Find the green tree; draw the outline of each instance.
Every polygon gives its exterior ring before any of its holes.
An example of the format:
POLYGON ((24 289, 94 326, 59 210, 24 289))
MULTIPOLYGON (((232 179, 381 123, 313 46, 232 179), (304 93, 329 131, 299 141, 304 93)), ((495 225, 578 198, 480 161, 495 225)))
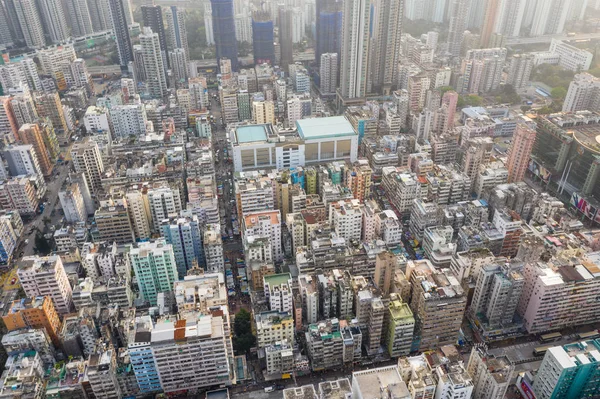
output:
POLYGON ((566 98, 567 91, 564 87, 560 86, 552 89, 551 93, 551 97, 555 100, 564 100, 565 96, 566 98))
POLYGON ((46 255, 47 254, 51 251, 51 247, 48 241, 41 232, 37 231, 35 238, 35 245, 37 249, 42 255, 46 255))
POLYGON ((524 105, 520 107, 521 111, 525 113, 531 110, 531 106, 527 105, 524 105))
POLYGON ((256 342, 256 337, 252 334, 251 323, 251 314, 243 308, 235 315, 234 326, 234 331, 233 346, 236 353, 241 354, 248 353, 255 344, 256 342))

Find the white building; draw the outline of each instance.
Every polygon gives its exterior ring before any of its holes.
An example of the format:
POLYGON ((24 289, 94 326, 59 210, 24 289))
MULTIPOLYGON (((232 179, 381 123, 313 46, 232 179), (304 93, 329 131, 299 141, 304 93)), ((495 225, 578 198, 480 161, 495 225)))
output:
POLYGON ((128 105, 116 105, 111 107, 109 113, 113 128, 113 133, 115 138, 119 138, 126 139, 131 136, 144 136, 146 133, 147 118, 145 108, 143 104, 130 104, 128 105))
POLYGON ((85 222, 87 219, 87 213, 83 196, 80 190, 80 186, 76 182, 66 186, 64 190, 59 191, 58 196, 65 216, 65 220, 70 223, 85 222))
POLYGON ((291 314, 293 311, 293 306, 292 279, 290 273, 283 273, 281 274, 276 274, 265 276, 263 277, 265 298, 268 300, 270 309, 271 311, 288 312, 291 314))
POLYGON ((325 53, 321 55, 320 66, 320 90, 322 94, 334 94, 337 88, 338 72, 338 57, 337 53, 325 53))
POLYGON ((244 237, 268 237, 271 248, 272 259, 276 261, 282 261, 284 256, 281 241, 281 214, 279 210, 274 210, 272 211, 247 213, 243 215, 242 228, 244 237))
POLYGON ((153 33, 150 27, 145 27, 142 34, 139 35, 140 43, 142 48, 145 74, 146 78, 145 82, 147 91, 152 98, 164 98, 167 94, 167 82, 158 33, 153 33))
POLYGON ((70 313, 73 307, 72 298, 72 290, 60 256, 53 255, 45 257, 35 256, 28 256, 21 259, 17 272, 17 275, 27 297, 47 296, 51 297, 56 310, 61 316, 70 313))
POLYGON ((173 216, 177 216, 182 209, 182 205, 179 191, 180 190, 168 187, 157 187, 159 188, 148 189, 147 196, 148 204, 152 221, 153 230, 156 234, 160 232, 160 224, 163 220, 173 216))
POLYGON ((95 106, 91 106, 87 108, 87 109, 83 119, 84 125, 87 131, 88 132, 93 134, 95 132, 110 132, 110 127, 108 110, 106 108, 102 108, 95 106))
POLYGON ((204 236, 203 234, 204 253, 206 261, 206 270, 212 273, 218 272, 223 273, 224 271, 224 260, 222 239, 219 224, 205 226, 204 236))
POLYGON ((359 200, 354 199, 350 201, 343 201, 333 202, 329 204, 329 221, 335 230, 338 236, 342 237, 349 241, 352 240, 360 241, 362 233, 362 224, 363 218, 361 206, 359 200))

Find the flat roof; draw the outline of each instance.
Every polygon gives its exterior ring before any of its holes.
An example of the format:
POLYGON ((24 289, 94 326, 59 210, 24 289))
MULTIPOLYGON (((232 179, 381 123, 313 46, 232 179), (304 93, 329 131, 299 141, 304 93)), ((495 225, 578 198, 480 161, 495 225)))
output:
POLYGON ((309 119, 297 120, 296 124, 299 136, 303 139, 313 139, 337 137, 357 135, 349 121, 343 116, 332 116, 334 117, 315 118, 309 119))
POLYGON ((241 144, 246 143, 267 141, 267 132, 266 125, 250 125, 246 126, 241 126, 236 129, 235 133, 237 142, 241 144))

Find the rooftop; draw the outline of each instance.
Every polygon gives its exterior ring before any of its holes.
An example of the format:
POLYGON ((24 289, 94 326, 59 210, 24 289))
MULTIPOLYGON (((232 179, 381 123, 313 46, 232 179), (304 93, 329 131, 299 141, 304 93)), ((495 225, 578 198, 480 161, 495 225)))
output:
POLYGON ((291 275, 288 273, 283 273, 279 274, 275 274, 262 277, 264 278, 264 283, 269 285, 273 287, 274 286, 280 286, 284 284, 287 284, 291 279, 291 275))
POLYGON ((383 367, 353 373, 353 379, 356 379, 362 397, 371 399, 386 398, 390 397, 397 398, 410 398, 411 396, 406 385, 402 379, 396 366, 383 367))
POLYGON ((298 120, 296 122, 299 136, 303 139, 314 139, 349 136, 353 136, 357 134, 348 120, 343 116, 335 116, 333 117, 317 118, 298 120))
POLYGON ((248 125, 246 126, 241 126, 236 129, 235 134, 237 142, 240 144, 256 142, 267 141, 268 134, 267 131, 267 125, 248 125))
POLYGON ((335 381, 327 381, 319 383, 319 393, 321 399, 345 399, 347 395, 352 393, 350 382, 347 378, 343 378, 335 381))

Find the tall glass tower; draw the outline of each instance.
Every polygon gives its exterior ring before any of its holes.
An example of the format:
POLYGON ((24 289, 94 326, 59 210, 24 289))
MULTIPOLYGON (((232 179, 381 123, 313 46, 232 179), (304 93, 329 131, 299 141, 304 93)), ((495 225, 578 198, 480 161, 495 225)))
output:
POLYGON ((214 38, 216 47, 217 64, 223 58, 228 58, 231 62, 231 67, 233 71, 238 71, 238 55, 237 42, 235 32, 235 25, 233 4, 233 0, 211 0, 214 38))

